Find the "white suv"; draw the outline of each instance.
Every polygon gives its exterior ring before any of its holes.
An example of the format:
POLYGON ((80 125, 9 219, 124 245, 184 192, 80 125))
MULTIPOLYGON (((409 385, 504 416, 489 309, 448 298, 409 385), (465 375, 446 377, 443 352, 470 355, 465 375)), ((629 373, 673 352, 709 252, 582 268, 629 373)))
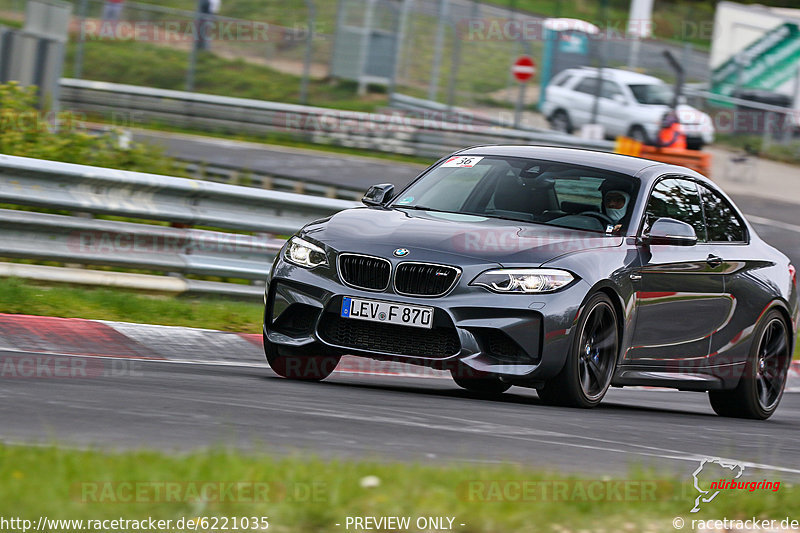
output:
MULTIPOLYGON (((624 70, 607 68, 602 70, 602 81, 598 106, 597 123, 603 126, 606 136, 612 138, 622 135, 650 144, 657 139, 662 117, 670 108, 674 93, 671 87, 658 78, 624 70)), ((598 70, 593 68, 571 68, 563 71, 556 75, 546 88, 545 101, 541 109, 553 129, 569 133, 591 122, 593 106, 598 82, 598 70)), ((700 149, 705 144, 713 143, 714 127, 709 115, 689 105, 679 103, 677 113, 687 140, 687 146, 692 149, 700 149)))

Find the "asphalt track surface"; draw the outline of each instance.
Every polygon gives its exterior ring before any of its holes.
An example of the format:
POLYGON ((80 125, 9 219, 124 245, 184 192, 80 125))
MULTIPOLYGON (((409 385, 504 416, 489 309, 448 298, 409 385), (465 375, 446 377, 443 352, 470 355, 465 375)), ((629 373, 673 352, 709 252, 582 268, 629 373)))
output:
MULTIPOLYGON (((70 446, 121 449, 145 447, 177 452, 222 445, 281 454, 304 452, 323 457, 409 461, 431 464, 458 462, 486 464, 509 462, 584 475, 626 474, 632 465, 646 465, 662 472, 691 474, 701 457, 716 456, 744 462, 748 476, 768 475, 783 479, 800 479, 800 394, 787 394, 775 415, 766 422, 718 418, 710 408, 705 394, 654 390, 611 390, 602 405, 592 411, 541 406, 534 390, 515 388, 493 400, 459 389, 450 379, 343 374, 335 374, 322 383, 293 382, 276 376, 266 367, 139 361, 127 361, 111 375, 70 379, 40 378, 2 379, 0 410, 3 441, 11 443, 57 443, 70 446)), ((97 365, 98 358, 69 358, 82 364, 97 365)), ((27 354, 0 352, 0 356, 27 354)))

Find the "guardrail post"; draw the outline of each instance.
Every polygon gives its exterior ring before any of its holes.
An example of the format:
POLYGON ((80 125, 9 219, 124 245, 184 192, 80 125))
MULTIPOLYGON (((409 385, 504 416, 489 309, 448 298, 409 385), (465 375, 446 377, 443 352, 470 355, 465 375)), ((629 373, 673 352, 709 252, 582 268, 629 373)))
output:
POLYGON ((435 39, 433 60, 431 76, 428 93, 428 99, 435 101, 438 90, 438 86, 440 73, 445 33, 445 25, 448 12, 449 0, 439 0, 439 11, 437 23, 437 29, 435 39))
POLYGON ((359 95, 366 95, 367 83, 365 78, 370 50, 370 43, 372 35, 373 18, 376 0, 367 0, 367 5, 364 25, 362 29, 363 33, 361 42, 361 46, 359 62, 358 87, 357 91, 359 95))
POLYGON ((304 54, 303 68, 300 91, 300 103, 305 105, 308 101, 308 88, 310 75, 311 61, 315 31, 315 26, 316 12, 313 0, 305 0, 308 12, 306 35, 306 46, 304 54))
POLYGON ((200 37, 199 32, 203 31, 201 22, 202 18, 202 4, 204 0, 198 0, 196 10, 194 24, 195 24, 194 39, 189 59, 186 77, 186 91, 193 91, 198 51, 200 43, 200 37))
POLYGON ((84 29, 88 8, 88 0, 81 0, 79 7, 79 12, 78 16, 79 24, 79 36, 75 54, 74 62, 73 75, 76 78, 80 79, 82 75, 82 69, 85 40, 84 29))

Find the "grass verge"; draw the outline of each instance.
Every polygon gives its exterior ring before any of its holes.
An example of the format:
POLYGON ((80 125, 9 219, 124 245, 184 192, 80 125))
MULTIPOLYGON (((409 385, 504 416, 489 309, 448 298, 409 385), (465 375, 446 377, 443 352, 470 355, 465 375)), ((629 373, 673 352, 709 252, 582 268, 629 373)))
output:
MULTIPOLYGON (((142 42, 120 40, 116 41, 94 40, 85 43, 82 78, 85 79, 185 91, 186 74, 189 60, 189 52, 142 42)), ((299 103, 301 77, 277 71, 267 66, 248 62, 242 59, 227 59, 211 53, 201 53, 198 57, 195 76, 194 91, 201 93, 273 101, 299 103)), ((364 97, 358 97, 355 83, 312 79, 309 84, 309 101, 312 105, 360 111, 373 111, 387 103, 387 95, 371 93, 364 97)), ((72 66, 77 45, 71 41, 67 49, 66 65, 72 66)))
POLYGON ((759 157, 785 163, 796 165, 800 164, 800 141, 792 140, 784 144, 774 141, 765 147, 763 141, 763 136, 755 135, 744 135, 718 134, 715 140, 717 144, 725 146, 732 149, 748 151, 755 154, 759 157))
MULTIPOLYGON (((799 489, 784 483, 777 492, 725 491, 695 514, 689 514, 697 494, 691 483, 692 464, 669 479, 646 472, 634 472, 622 479, 582 479, 510 465, 494 466, 457 465, 430 466, 362 461, 327 461, 301 457, 279 458, 220 449, 175 456, 149 451, 115 453, 4 445, 0 447, 0 513, 36 521, 41 515, 51 519, 95 520, 114 519, 193 519, 199 517, 268 517, 270 531, 299 533, 345 530, 346 516, 409 516, 413 522, 419 517, 454 517, 454 530, 465 532, 673 531, 673 518, 681 515, 691 525, 691 519, 779 519, 800 515, 799 489), (216 487, 237 483, 239 488, 215 502, 216 487), (200 491, 206 489, 211 497, 203 498, 200 491), (526 487, 527 492, 519 492, 514 487, 526 487)), ((410 527, 407 531, 434 530, 410 527)), ((75 525, 58 530, 78 530, 75 525)))
POLYGON ((169 295, 153 295, 113 288, 101 288, 43 284, 12 278, 1 278, 0 283, 0 312, 59 317, 68 317, 203 328, 252 333, 260 333, 264 305, 257 302, 244 302, 219 298, 181 297, 169 295))

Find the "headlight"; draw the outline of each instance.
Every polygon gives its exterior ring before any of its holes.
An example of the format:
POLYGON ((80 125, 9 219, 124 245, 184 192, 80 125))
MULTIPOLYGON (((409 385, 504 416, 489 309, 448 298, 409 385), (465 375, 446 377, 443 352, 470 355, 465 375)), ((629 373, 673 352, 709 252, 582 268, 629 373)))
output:
POLYGON ((290 262, 307 268, 311 268, 323 265, 327 265, 327 257, 324 249, 316 245, 297 237, 292 237, 289 242, 284 255, 285 259, 290 262))
POLYGON ((555 291, 569 284, 575 279, 573 275, 566 271, 554 269, 543 269, 532 268, 528 269, 500 269, 483 272, 469 284, 483 286, 495 292, 502 293, 542 293, 555 291))

